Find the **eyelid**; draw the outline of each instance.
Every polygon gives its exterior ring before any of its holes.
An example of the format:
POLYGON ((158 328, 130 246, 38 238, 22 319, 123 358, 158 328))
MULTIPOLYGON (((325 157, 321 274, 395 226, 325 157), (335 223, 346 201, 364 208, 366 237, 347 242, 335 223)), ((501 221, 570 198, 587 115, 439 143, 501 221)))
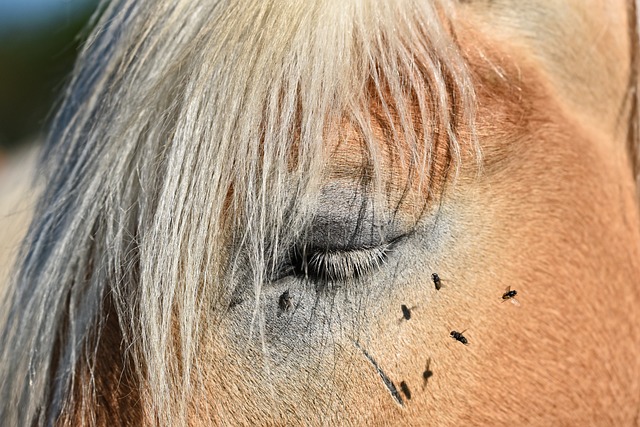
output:
POLYGON ((415 222, 397 214, 395 205, 389 206, 387 202, 378 200, 362 187, 352 183, 340 182, 332 182, 325 185, 309 219, 308 227, 302 234, 305 241, 310 243, 313 248, 334 248, 347 251, 351 249, 372 248, 383 245, 411 232, 415 226, 415 222))
POLYGON ((380 269, 386 260, 392 244, 388 243, 372 248, 362 248, 350 250, 334 250, 318 251, 312 252, 308 259, 308 270, 302 273, 308 276, 310 270, 318 279, 329 281, 340 281, 358 278, 380 269))
POLYGON ((400 237, 391 241, 373 247, 337 248, 329 248, 301 246, 292 249, 285 260, 282 260, 273 275, 274 282, 289 276, 320 282, 332 282, 353 280, 373 273, 381 268, 385 263, 389 255, 400 239, 400 237))

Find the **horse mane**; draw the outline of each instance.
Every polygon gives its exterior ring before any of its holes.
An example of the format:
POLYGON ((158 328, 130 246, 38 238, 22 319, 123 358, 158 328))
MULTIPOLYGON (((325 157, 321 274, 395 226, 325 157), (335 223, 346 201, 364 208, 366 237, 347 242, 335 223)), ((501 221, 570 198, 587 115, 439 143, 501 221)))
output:
MULTIPOLYGON (((473 129, 475 102, 473 83, 451 27, 454 11, 448 0, 356 0, 349 2, 299 2, 283 0, 255 0, 244 3, 184 0, 105 0, 96 15, 95 27, 80 56, 51 129, 40 163, 43 191, 12 280, 0 304, 0 417, 7 425, 54 424, 66 414, 77 412, 86 423, 96 423, 96 366, 106 325, 118 329, 125 366, 119 374, 133 377, 140 390, 140 405, 148 420, 164 425, 183 425, 197 362, 199 334, 223 317, 233 291, 234 258, 241 251, 247 258, 257 296, 270 271, 269 251, 277 252, 302 231, 324 175, 327 135, 336 135, 345 120, 355 128, 368 154, 374 183, 381 174, 374 118, 370 115, 371 102, 378 102, 390 136, 403 136, 386 142, 404 155, 415 171, 429 171, 434 160, 429 148, 435 139, 445 137, 453 164, 459 163, 464 147, 459 138, 459 128, 473 129)), ((477 150, 471 137, 467 148, 477 150)), ((640 153, 635 136, 633 149, 640 153)))

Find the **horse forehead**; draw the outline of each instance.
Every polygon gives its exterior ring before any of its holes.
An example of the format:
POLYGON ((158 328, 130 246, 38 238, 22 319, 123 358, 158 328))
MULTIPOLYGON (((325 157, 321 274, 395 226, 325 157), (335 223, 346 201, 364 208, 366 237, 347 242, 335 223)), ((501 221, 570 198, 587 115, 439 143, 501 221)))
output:
POLYGON ((629 2, 625 0, 571 0, 560 2, 541 1, 521 2, 514 0, 495 1, 472 1, 464 4, 462 21, 469 23, 490 36, 496 44, 511 45, 510 53, 528 56, 539 64, 556 93, 576 113, 598 118, 597 122, 604 132, 613 132, 619 124, 619 106, 612 107, 611 102, 622 98, 628 89, 632 49, 629 29, 632 23, 628 13, 629 2))
MULTIPOLYGON (((582 123, 587 123, 603 134, 615 134, 621 125, 620 107, 628 88, 630 72, 630 53, 628 5, 625 0, 572 0, 564 2, 502 0, 498 1, 471 1, 461 3, 456 25, 458 39, 474 73, 479 74, 482 84, 478 91, 479 104, 492 105, 492 116, 501 116, 509 122, 520 120, 532 110, 546 109, 533 103, 543 98, 534 93, 544 86, 545 96, 552 94, 555 101, 564 105, 582 123), (536 68, 536 79, 527 79, 527 70, 521 69, 528 66, 536 68), (526 85, 531 89, 523 94, 526 85)), ((351 123, 344 122, 334 134, 328 136, 326 147, 328 154, 327 175, 330 180, 360 180, 371 154, 361 140, 351 123)), ((373 131, 382 180, 396 192, 406 191, 407 164, 394 150, 397 146, 402 150, 403 139, 391 141, 388 125, 373 122, 373 131)), ((501 122, 479 124, 491 132, 501 129, 501 122)))

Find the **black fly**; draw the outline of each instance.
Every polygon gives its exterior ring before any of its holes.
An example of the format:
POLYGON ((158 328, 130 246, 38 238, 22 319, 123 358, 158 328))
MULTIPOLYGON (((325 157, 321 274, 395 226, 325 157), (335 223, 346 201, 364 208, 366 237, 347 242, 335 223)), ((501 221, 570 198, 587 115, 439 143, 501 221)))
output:
POLYGON ((429 358, 426 365, 425 369, 422 375, 424 380, 423 385, 423 390, 427 385, 429 378, 433 377, 433 373, 430 369, 431 358, 429 358))
POLYGON ((441 280, 438 274, 437 273, 433 273, 432 276, 432 280, 435 286, 436 290, 440 290, 442 286, 441 280))
POLYGON ((468 345, 468 340, 464 337, 463 333, 466 332, 466 329, 461 332, 453 331, 451 331, 450 336, 454 339, 460 342, 465 345, 468 345))
POLYGON ((281 294, 279 298, 278 305, 279 305, 280 313, 284 312, 288 312, 292 307, 293 305, 289 292, 289 290, 287 290, 281 294))
POLYGON ((404 304, 402 304, 401 307, 403 315, 403 318, 406 320, 410 320, 411 318, 411 309, 409 308, 404 304))
POLYGON ((400 384, 400 386, 401 390, 407 399, 407 400, 411 400, 411 392, 406 382, 404 381, 403 380, 400 384))
POLYGON ((410 307, 402 303, 401 308, 402 312, 402 316, 398 321, 398 323, 402 323, 401 322, 406 320, 407 321, 411 319, 412 315, 412 310, 414 310, 417 306, 410 307))
POLYGON ((518 294, 516 290, 511 290, 510 286, 505 289, 505 291, 502 296, 503 301, 501 302, 504 302, 508 300, 512 302, 515 305, 519 306, 520 304, 518 300, 514 297, 518 294))

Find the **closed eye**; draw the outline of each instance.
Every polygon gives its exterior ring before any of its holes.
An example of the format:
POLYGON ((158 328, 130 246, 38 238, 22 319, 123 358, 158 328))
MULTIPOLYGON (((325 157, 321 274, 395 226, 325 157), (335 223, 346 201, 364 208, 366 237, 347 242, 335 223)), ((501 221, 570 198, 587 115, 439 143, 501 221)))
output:
POLYGON ((317 282, 342 282, 363 277, 376 272, 384 265, 390 252, 393 248, 395 242, 390 242, 375 247, 367 248, 341 249, 311 248, 306 247, 296 248, 290 253, 288 265, 281 268, 278 276, 282 277, 290 275, 317 282))

